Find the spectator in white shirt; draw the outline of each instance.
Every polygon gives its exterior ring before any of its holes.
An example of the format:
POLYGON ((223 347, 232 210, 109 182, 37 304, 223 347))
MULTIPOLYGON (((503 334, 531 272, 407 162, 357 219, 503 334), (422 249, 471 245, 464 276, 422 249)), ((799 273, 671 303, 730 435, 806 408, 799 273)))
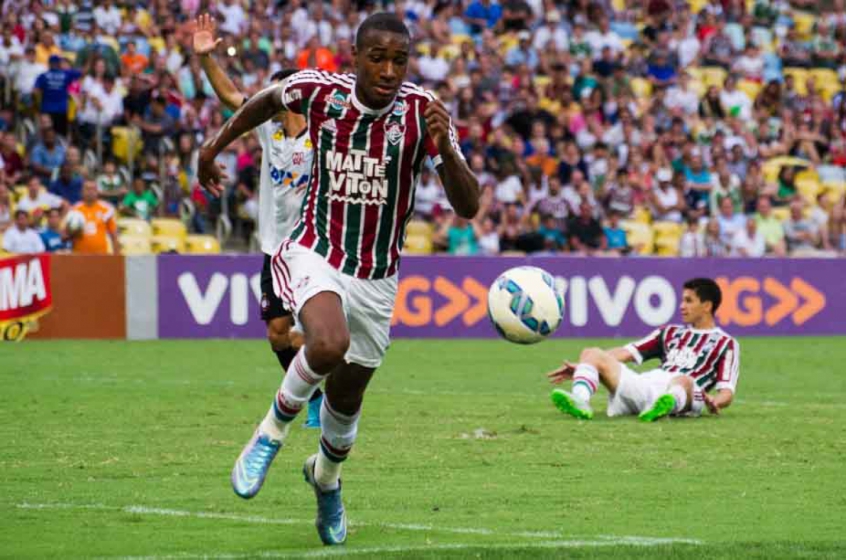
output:
POLYGON ((29 214, 24 210, 18 209, 15 213, 15 223, 14 227, 8 229, 3 236, 3 243, 2 247, 5 252, 16 254, 31 254, 44 252, 45 248, 42 239, 35 229, 31 228, 29 222, 29 214))
POLYGON ((746 227, 737 231, 732 241, 731 248, 731 255, 741 257, 763 257, 766 252, 766 244, 764 236, 761 232, 757 230, 757 222, 754 217, 749 216, 746 220, 746 227))
POLYGON ((450 69, 449 63, 437 54, 438 47, 436 43, 432 43, 430 54, 423 54, 418 59, 418 69, 421 76, 425 81, 436 83, 444 80, 449 73, 450 69))
POLYGON ((509 164, 503 164, 499 174, 499 180, 495 189, 495 198, 498 203, 503 204, 516 203, 524 199, 524 194, 522 184, 517 174, 514 172, 513 165, 509 164))
POLYGON ((743 214, 735 213, 732 199, 727 196, 721 199, 719 206, 719 215, 716 217, 720 227, 720 236, 725 245, 730 245, 736 233, 744 228, 746 220, 743 214))
POLYGON ((586 34, 586 38, 591 47, 591 51, 594 59, 600 58, 603 48, 607 47, 610 48, 615 57, 621 54, 625 49, 621 39, 617 33, 610 29, 608 17, 603 15, 599 21, 599 29, 590 32, 586 34))
POLYGON ((117 34, 122 24, 122 19, 120 10, 114 4, 113 0, 104 0, 101 5, 97 7, 92 11, 97 24, 100 29, 104 30, 107 35, 113 36, 117 34))
POLYGON ((763 81, 764 59, 760 51, 757 46, 750 42, 746 46, 743 54, 736 60, 732 66, 732 70, 747 79, 759 82, 763 81))
POLYGON ((725 81, 723 91, 720 92, 720 103, 727 116, 737 117, 747 122, 752 116, 751 110, 752 108, 752 103, 747 94, 740 90, 736 89, 736 79, 732 76, 728 76, 725 81))
POLYGON ((696 92, 690 89, 690 76, 684 71, 679 78, 678 84, 668 89, 665 99, 665 104, 669 109, 680 108, 686 116, 693 116, 698 113, 699 105, 699 97, 696 92))
POLYGON ((28 46, 25 51, 25 57, 18 66, 14 81, 14 88, 25 98, 31 96, 34 89, 36 80, 38 76, 48 71, 48 67, 35 61, 35 50, 33 46, 28 46))
POLYGON ((218 6, 218 12, 224 17, 224 21, 220 26, 221 30, 236 36, 245 31, 247 23, 247 16, 240 3, 233 0, 224 0, 223 4, 218 6))
POLYGON ((2 31, 2 39, 0 39, 0 75, 7 76, 11 74, 11 64, 17 64, 19 60, 23 58, 24 52, 22 45, 16 36, 12 34, 12 30, 10 26, 5 26, 2 31))
POLYGON ((679 244, 679 256, 687 258, 702 257, 708 256, 708 252, 703 233, 700 231, 699 220, 695 217, 689 217, 687 221, 687 228, 681 237, 679 244))

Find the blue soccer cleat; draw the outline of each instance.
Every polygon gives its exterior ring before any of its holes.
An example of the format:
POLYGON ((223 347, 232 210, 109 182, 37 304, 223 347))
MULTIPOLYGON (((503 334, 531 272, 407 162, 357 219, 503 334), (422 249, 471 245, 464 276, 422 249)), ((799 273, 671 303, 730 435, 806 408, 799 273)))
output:
POLYGON ((279 442, 272 440, 257 429, 237 460, 231 474, 232 487, 237 495, 245 499, 250 499, 258 493, 262 486, 272 461, 283 445, 279 442))
POLYGON ((315 480, 314 472, 317 455, 309 456, 304 465, 303 472, 306 482, 313 487, 317 501, 317 515, 315 523, 319 536, 324 545, 341 545, 347 540, 347 521, 345 511, 342 503, 340 481, 338 488, 334 490, 324 491, 320 489, 315 480))
POLYGON ((320 419, 320 411, 323 399, 322 393, 319 397, 309 401, 307 411, 307 419, 303 426, 307 428, 320 428, 321 424, 320 419))

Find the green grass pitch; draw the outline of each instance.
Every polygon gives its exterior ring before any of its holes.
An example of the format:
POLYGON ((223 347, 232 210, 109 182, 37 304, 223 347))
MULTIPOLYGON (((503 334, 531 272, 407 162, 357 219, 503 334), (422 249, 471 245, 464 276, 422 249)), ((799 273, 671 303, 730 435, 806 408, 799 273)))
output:
POLYGON ((367 394, 357 445, 344 468, 344 495, 352 529, 346 547, 322 548, 313 526, 314 500, 299 471, 305 457, 317 450, 317 432, 297 425, 270 472, 263 491, 251 502, 236 498, 228 483, 232 463, 267 409, 280 379, 277 363, 264 342, 26 342, 0 346, 0 557, 296 558, 347 556, 359 558, 845 558, 846 542, 846 338, 742 339, 741 375, 736 403, 719 418, 668 420, 645 426, 633 418, 609 420, 604 415, 604 393, 594 401, 600 410, 594 422, 579 422, 561 415, 551 405, 543 373, 587 344, 609 345, 614 341, 557 340, 526 348, 499 341, 396 341, 367 394))

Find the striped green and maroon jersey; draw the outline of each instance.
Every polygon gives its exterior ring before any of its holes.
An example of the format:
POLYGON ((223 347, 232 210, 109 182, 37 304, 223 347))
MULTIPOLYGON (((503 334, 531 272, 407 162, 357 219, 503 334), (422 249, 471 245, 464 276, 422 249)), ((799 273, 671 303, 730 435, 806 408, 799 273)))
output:
MULTIPOLYGON (((291 240, 321 255, 335 268, 348 275, 366 279, 378 279, 392 276, 397 272, 407 224, 413 213, 415 188, 427 156, 431 157, 436 166, 441 165, 441 158, 427 130, 423 115, 428 103, 434 99, 432 94, 411 83, 404 83, 393 102, 379 111, 366 107, 355 95, 356 77, 351 74, 335 74, 314 70, 305 70, 290 76, 281 86, 282 103, 287 109, 305 115, 314 149, 313 170, 299 221, 290 235, 291 240)), ((451 124, 451 138, 454 149, 460 154, 457 137, 451 124)))
POLYGON ((721 329, 698 330, 684 325, 669 325, 654 331, 644 338, 625 346, 638 364, 650 359, 656 358, 661 360, 661 368, 671 374, 690 376, 701 389, 707 392, 714 388, 719 389, 725 388, 735 392, 739 374, 740 349, 737 341, 721 329))

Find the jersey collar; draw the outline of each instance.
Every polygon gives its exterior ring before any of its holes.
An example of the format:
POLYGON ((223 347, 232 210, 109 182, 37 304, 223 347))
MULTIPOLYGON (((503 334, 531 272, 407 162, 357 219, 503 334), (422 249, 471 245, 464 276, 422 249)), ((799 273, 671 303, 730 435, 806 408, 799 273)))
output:
POLYGON ((365 105, 362 101, 358 99, 356 92, 356 86, 353 84, 351 97, 353 106, 359 111, 364 114, 370 115, 378 117, 385 115, 386 113, 390 111, 394 104, 398 95, 393 98, 383 109, 373 109, 365 105))

